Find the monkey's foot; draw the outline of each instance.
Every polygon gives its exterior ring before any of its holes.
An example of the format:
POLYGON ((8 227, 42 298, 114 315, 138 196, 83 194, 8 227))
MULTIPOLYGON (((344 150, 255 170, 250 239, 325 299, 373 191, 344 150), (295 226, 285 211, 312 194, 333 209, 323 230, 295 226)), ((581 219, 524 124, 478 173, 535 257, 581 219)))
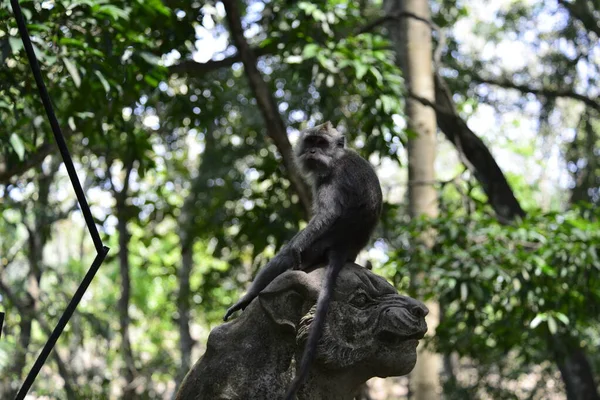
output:
POLYGON ((230 316, 235 312, 239 310, 244 310, 247 306, 252 300, 254 298, 248 298, 248 296, 244 296, 243 298, 238 301, 238 302, 228 309, 223 319, 225 321, 227 321, 230 316))

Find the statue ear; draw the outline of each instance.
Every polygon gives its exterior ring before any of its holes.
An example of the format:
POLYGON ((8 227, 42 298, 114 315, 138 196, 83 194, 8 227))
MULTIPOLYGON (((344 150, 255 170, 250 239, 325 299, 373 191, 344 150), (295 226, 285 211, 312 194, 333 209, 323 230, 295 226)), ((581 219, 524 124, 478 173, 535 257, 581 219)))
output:
POLYGON ((302 271, 288 271, 277 278, 266 287, 258 296, 260 305, 273 322, 285 329, 290 329, 295 332, 297 326, 301 319, 315 302, 318 296, 318 289, 310 279, 308 274, 302 271))

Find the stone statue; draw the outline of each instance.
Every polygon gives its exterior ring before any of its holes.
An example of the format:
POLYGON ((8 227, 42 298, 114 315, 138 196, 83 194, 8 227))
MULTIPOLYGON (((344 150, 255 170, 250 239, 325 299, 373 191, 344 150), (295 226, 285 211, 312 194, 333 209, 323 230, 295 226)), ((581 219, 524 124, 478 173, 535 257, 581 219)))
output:
MULTIPOLYGON (((325 268, 320 267, 307 272, 298 270, 286 272, 270 283, 237 319, 216 328, 209 335, 206 352, 188 373, 177 394, 176 400, 276 400, 282 398, 288 385, 294 377, 296 363, 302 356, 303 345, 307 337, 321 285, 325 275, 325 268)), ((409 297, 399 295, 394 287, 381 277, 356 264, 348 263, 339 275, 317 356, 306 382, 298 394, 298 400, 351 400, 359 386, 372 377, 398 376, 408 374, 416 364, 416 346, 427 330, 424 317, 429 312, 422 303, 409 297)))

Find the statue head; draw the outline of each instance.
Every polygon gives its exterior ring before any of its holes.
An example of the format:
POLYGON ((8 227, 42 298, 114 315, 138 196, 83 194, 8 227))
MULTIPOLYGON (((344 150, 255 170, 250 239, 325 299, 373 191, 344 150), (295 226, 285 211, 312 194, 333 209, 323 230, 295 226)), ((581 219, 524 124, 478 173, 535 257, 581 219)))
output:
MULTIPOLYGON (((294 375, 296 362, 300 360, 314 314, 316 302, 325 276, 325 268, 320 267, 307 271, 288 271, 273 280, 237 319, 213 329, 209 337, 206 353, 188 374, 178 393, 178 399, 222 399, 281 398, 294 375)), ((409 373, 415 365, 417 344, 427 331, 425 317, 428 311, 424 304, 407 296, 399 295, 394 287, 381 277, 356 264, 348 263, 337 278, 335 290, 326 319, 326 323, 309 379, 298 394, 298 399, 353 399, 353 390, 372 377, 400 376, 409 373)))

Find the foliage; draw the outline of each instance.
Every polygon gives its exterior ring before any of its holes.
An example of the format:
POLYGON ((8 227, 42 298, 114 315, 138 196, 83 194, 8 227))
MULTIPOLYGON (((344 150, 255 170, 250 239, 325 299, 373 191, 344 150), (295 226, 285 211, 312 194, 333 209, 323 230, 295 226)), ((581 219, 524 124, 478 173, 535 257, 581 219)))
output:
MULTIPOLYGON (((131 278, 128 309, 133 365, 141 398, 166 398, 172 394, 186 350, 195 359, 203 349, 205 336, 263 263, 299 229, 303 215, 281 162, 280 152, 270 139, 234 47, 228 41, 228 28, 220 2, 58 0, 21 2, 45 80, 102 235, 111 251, 35 385, 33 393, 58 398, 119 397, 126 386, 120 308, 123 272, 131 278), (194 348, 188 351, 181 342, 181 323, 188 316, 194 348), (182 255, 191 248, 190 293, 181 295, 186 278, 182 255), (127 169, 132 170, 127 190, 123 192, 127 169), (118 258, 127 249, 127 260, 118 258)), ((434 343, 442 351, 470 358, 481 375, 496 373, 507 379, 543 361, 554 361, 555 339, 563 346, 582 346, 595 368, 600 367, 598 313, 598 211, 570 205, 563 194, 551 196, 559 212, 531 211, 526 220, 507 226, 498 224, 484 209, 473 205, 487 202, 482 190, 464 173, 468 186, 455 191, 443 190, 440 218, 408 222, 402 203, 404 148, 410 134, 404 130, 403 109, 406 92, 384 26, 368 24, 382 15, 382 1, 239 1, 248 42, 259 56, 258 66, 277 103, 292 144, 299 129, 328 119, 336 122, 354 148, 376 163, 388 196, 376 246, 385 241, 389 261, 381 270, 405 289, 412 275, 421 277, 419 286, 410 288, 417 297, 437 296, 446 309, 434 343), (438 235, 431 251, 413 239, 432 228, 438 235), (516 355, 503 364, 497 361, 509 353, 516 355)), ((36 91, 8 0, 0 1, 0 306, 8 314, 0 346, 0 397, 11 398, 89 266, 94 253, 67 178, 57 156, 45 114, 36 91)), ((597 202, 597 111, 574 100, 561 103, 556 96, 509 96, 489 85, 483 90, 477 76, 500 68, 502 59, 466 46, 453 27, 472 22, 475 42, 499 45, 508 38, 528 36, 527 45, 544 50, 529 66, 503 74, 519 83, 534 81, 544 89, 576 90, 592 98, 597 82, 593 29, 585 21, 555 4, 515 2, 489 20, 476 13, 479 2, 430 1, 436 23, 446 35, 442 73, 452 87, 460 114, 471 117, 485 102, 505 110, 524 109, 531 101, 547 112, 510 117, 510 128, 485 120, 485 137, 511 168, 514 154, 543 168, 537 135, 526 143, 505 140, 503 134, 539 120, 539 137, 558 139, 570 175, 573 201, 597 202), (558 26, 545 32, 528 22, 554 12, 563 17, 558 26)), ((534 209, 543 187, 525 167, 510 170, 509 179, 525 209, 534 209)), ((543 374, 556 375, 554 364, 545 363, 543 374)), ((505 398, 513 393, 503 386, 505 398)))
POLYGON ((396 281, 406 288, 407 276, 421 276, 409 290, 417 297, 435 297, 443 305, 444 315, 434 338, 434 346, 443 353, 455 352, 459 355, 489 366, 499 366, 512 354, 510 360, 513 368, 524 364, 524 370, 548 361, 553 362, 559 358, 558 347, 581 348, 594 355, 600 343, 600 334, 596 319, 600 312, 600 259, 598 255, 600 248, 599 212, 596 208, 583 206, 564 212, 550 212, 532 211, 525 220, 511 225, 501 225, 492 217, 484 213, 465 214, 460 208, 451 209, 438 218, 414 220, 402 230, 401 245, 394 251, 385 267, 386 272, 397 274, 396 281), (420 233, 431 229, 435 231, 435 242, 432 248, 418 241, 420 233))

